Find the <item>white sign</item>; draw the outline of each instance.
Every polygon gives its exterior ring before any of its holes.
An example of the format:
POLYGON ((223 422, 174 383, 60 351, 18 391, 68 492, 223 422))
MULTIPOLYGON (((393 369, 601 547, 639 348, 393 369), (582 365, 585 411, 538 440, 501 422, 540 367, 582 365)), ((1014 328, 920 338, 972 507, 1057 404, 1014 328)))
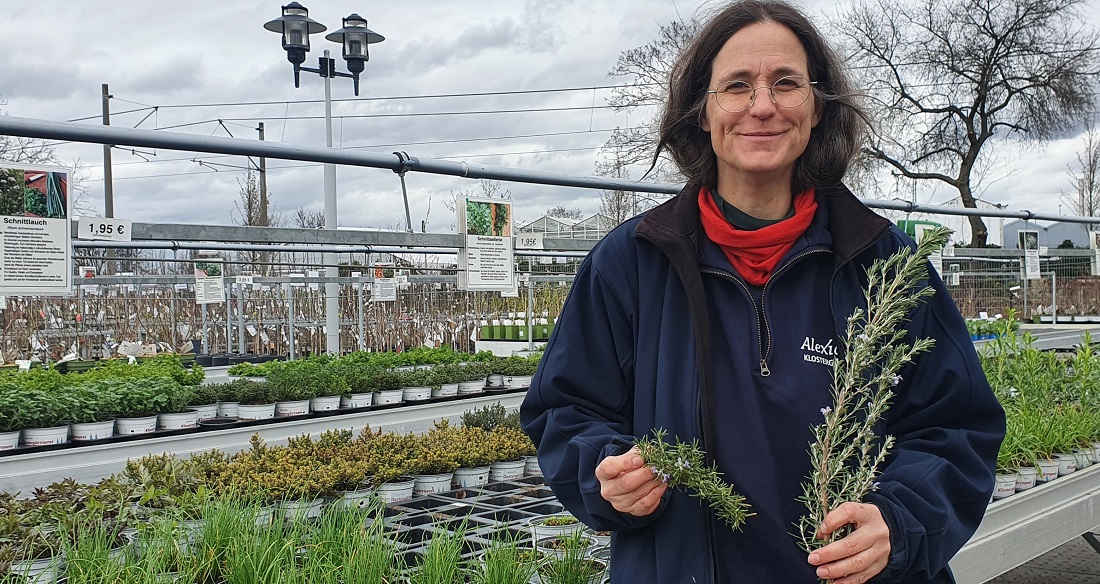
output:
POLYGON ((1100 231, 1089 231, 1090 241, 1090 246, 1093 251, 1092 275, 1100 275, 1100 231))
POLYGON ((79 217, 78 238, 83 239, 118 241, 131 241, 131 233, 132 221, 112 218, 96 217, 79 217))
POLYGON ((396 301, 397 297, 397 286, 398 282, 393 263, 387 263, 385 264, 375 264, 374 269, 374 276, 371 289, 371 301, 396 301))
POLYGON ((515 249, 532 249, 539 250, 544 249, 544 233, 524 233, 516 236, 515 241, 515 249))
POLYGON ((196 261, 194 265, 194 271, 196 279, 195 290, 196 304, 201 304, 225 303, 225 293, 223 279, 223 265, 220 258, 215 257, 196 261))
POLYGON ((240 285, 253 285, 254 281, 253 280, 254 276, 249 275, 245 276, 235 276, 235 282, 240 285))
POLYGON ((460 283, 470 290, 510 290, 515 288, 515 274, 513 240, 513 218, 511 201, 487 198, 466 197, 459 200, 458 211, 458 225, 461 233, 465 234, 465 246, 459 253, 460 283), (464 272, 465 278, 460 277, 464 272))
POLYGON ((943 272, 943 255, 939 252, 934 252, 928 256, 928 259, 936 273, 942 278, 943 272))
POLYGON ((1039 235, 1038 231, 1032 230, 1020 230, 1018 233, 1018 247, 1024 251, 1024 273, 1025 279, 1040 279, 1039 239, 1039 235))
MULTIPOLYGON (((91 279, 97 277, 97 268, 94 266, 82 266, 77 270, 81 279, 91 279)), ((80 290, 94 294, 98 292, 98 285, 90 284, 80 284, 80 290)))
POLYGON ((50 296, 67 295, 72 292, 73 276, 70 215, 70 182, 73 175, 72 169, 53 166, 25 166, 12 163, 1 163, 0 169, 0 295, 39 295, 50 296))
MULTIPOLYGON (((309 283, 308 286, 311 291, 318 291, 320 283, 315 281, 309 283)), ((320 271, 312 271, 308 271, 308 278, 320 278, 320 271)))

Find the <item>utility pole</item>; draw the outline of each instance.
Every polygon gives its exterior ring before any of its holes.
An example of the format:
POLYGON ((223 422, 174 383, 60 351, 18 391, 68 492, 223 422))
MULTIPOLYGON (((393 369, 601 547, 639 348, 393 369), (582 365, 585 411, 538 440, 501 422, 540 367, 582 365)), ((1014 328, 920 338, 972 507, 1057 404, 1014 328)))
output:
MULTIPOLYGON (((259 157, 259 172, 260 206, 262 221, 261 225, 265 226, 269 226, 268 217, 268 204, 266 180, 266 157, 259 157)), ((259 141, 265 141, 265 135, 264 122, 260 122, 257 129, 259 134, 259 141)))
MULTIPOLYGON (((268 204, 268 199, 266 177, 266 157, 260 157, 258 162, 259 174, 259 181, 260 211, 261 217, 260 224, 263 226, 269 226, 268 204)), ((270 275, 271 269, 270 262, 271 255, 266 251, 260 254, 261 260, 261 268, 262 272, 265 276, 270 275)), ((259 140, 264 142, 265 138, 265 131, 263 122, 259 122, 258 126, 259 140)))
MULTIPOLYGON (((112 145, 104 144, 103 148, 104 198, 105 207, 104 216, 108 218, 114 218, 113 195, 112 145)), ((102 122, 104 126, 110 126, 110 110, 109 101, 110 97, 108 84, 104 83, 102 87, 102 122)), ((113 248, 108 248, 107 252, 106 273, 115 274, 114 258, 115 252, 113 248)))

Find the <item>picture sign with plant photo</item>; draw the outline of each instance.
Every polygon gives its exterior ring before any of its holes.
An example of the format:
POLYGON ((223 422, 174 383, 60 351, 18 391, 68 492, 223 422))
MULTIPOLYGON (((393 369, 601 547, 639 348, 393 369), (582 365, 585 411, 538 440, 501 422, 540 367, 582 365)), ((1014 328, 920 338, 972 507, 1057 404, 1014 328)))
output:
POLYGON ((459 231, 466 235, 466 246, 459 251, 459 288, 471 290, 507 290, 515 287, 512 202, 504 199, 465 197, 459 199, 457 207, 459 231))
POLYGON ((0 167, 0 228, 5 236, 0 239, 0 257, 5 267, 0 273, 0 295, 23 296, 42 295, 51 296, 68 295, 71 291, 73 273, 69 200, 72 169, 54 166, 26 166, 5 162, 0 167), (17 243, 9 246, 3 242, 17 243))
POLYGON ((918 355, 930 349, 934 343, 933 339, 919 338, 910 345, 905 342, 907 318, 920 302, 934 293, 928 284, 927 257, 946 245, 950 231, 945 229, 926 231, 916 251, 906 247, 886 258, 876 260, 867 270, 868 282, 864 291, 866 308, 858 308, 848 317, 840 356, 834 361, 832 403, 821 408, 823 421, 813 428, 814 439, 809 448, 812 471, 803 484, 804 495, 800 498, 809 512, 801 518, 796 536, 804 550, 810 552, 845 536, 848 530, 839 530, 826 539, 818 539, 816 535, 827 514, 844 502, 860 502, 874 488, 879 468, 893 444, 893 436, 877 436, 874 428, 883 420, 895 388, 901 380, 898 372, 918 355))

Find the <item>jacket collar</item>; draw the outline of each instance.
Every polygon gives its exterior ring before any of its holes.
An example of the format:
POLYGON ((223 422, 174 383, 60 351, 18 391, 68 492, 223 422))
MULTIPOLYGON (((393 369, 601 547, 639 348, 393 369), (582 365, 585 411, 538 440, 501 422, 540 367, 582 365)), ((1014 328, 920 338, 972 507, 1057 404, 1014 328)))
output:
MULTIPOLYGON (((698 189, 688 186, 673 198, 646 213, 635 229, 635 237, 651 241, 673 261, 683 261, 696 262, 699 238, 702 230, 697 200, 698 189)), ((889 228, 891 223, 864 205, 842 183, 818 189, 819 204, 824 204, 827 209, 829 221, 828 229, 832 237, 833 247, 837 265, 841 265, 882 237, 889 228)))

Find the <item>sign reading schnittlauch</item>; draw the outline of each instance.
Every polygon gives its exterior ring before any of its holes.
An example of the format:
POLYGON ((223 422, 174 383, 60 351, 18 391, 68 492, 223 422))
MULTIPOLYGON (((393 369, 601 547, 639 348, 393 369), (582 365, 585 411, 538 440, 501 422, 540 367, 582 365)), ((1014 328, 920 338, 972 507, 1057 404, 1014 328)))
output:
POLYGON ((1035 230, 1020 230, 1018 233, 1018 247, 1024 251, 1024 275, 1025 279, 1041 279, 1040 266, 1039 232, 1035 230))
POLYGON ((223 260, 218 257, 207 257, 195 260, 194 271, 196 280, 195 285, 195 292, 196 304, 225 303, 225 294, 223 278, 223 260))
POLYGON ((466 243, 459 255, 459 288, 469 290, 511 290, 515 288, 515 266, 514 262, 512 205, 510 201, 498 199, 467 197, 459 200, 457 207, 457 221, 460 232, 465 235, 466 243))
POLYGON ((57 166, 22 165, 0 161, 0 295, 33 295, 56 296, 67 295, 72 292, 73 272, 70 218, 70 182, 73 175, 73 169, 57 166))

